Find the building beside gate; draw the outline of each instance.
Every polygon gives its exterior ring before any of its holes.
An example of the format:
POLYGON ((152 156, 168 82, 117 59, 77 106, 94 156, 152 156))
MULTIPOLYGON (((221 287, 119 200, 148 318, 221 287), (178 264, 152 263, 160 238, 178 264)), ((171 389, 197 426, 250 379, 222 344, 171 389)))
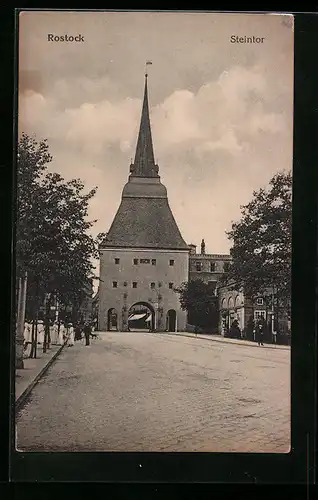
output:
POLYGON ((159 167, 155 164, 149 113, 147 79, 147 74, 145 80, 144 95, 140 126, 134 161, 130 166, 130 174, 122 192, 121 202, 110 228, 99 249, 100 261, 100 284, 98 293, 99 321, 100 330, 118 329, 124 331, 128 331, 134 318, 139 312, 141 307, 149 311, 149 330, 165 331, 186 330, 186 312, 181 310, 178 294, 173 291, 175 287, 188 280, 189 266, 189 247, 182 237, 169 205, 166 187, 160 182, 159 167))
POLYGON ((228 254, 210 254, 205 252, 205 243, 203 238, 201 244, 200 253, 196 253, 196 245, 192 244, 189 245, 190 249, 189 260, 189 280, 199 279, 214 286, 217 294, 218 283, 222 275, 227 271, 231 261, 231 256, 228 254))
POLYGON ((268 289, 262 294, 257 295, 252 298, 245 293, 243 288, 236 288, 233 283, 231 286, 219 285, 218 290, 219 320, 219 331, 222 335, 226 335, 230 328, 234 320, 237 320, 244 337, 254 340, 253 331, 253 326, 257 323, 261 322, 264 326, 264 330, 266 335, 266 341, 273 341, 273 332, 276 332, 284 343, 289 343, 291 326, 290 321, 290 307, 278 300, 272 289, 268 289))

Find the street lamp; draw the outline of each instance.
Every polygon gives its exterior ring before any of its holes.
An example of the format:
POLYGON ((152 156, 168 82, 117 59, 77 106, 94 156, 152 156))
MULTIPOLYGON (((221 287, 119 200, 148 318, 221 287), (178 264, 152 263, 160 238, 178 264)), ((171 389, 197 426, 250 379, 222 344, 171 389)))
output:
MULTIPOLYGON (((157 331, 160 327, 161 325, 159 319, 159 311, 161 311, 163 309, 159 307, 159 304, 162 298, 162 295, 160 294, 160 290, 159 290, 155 287, 151 289, 157 294, 157 300, 154 304, 155 318, 155 331, 157 331)), ((159 286, 160 287, 161 287, 160 283, 159 286)))

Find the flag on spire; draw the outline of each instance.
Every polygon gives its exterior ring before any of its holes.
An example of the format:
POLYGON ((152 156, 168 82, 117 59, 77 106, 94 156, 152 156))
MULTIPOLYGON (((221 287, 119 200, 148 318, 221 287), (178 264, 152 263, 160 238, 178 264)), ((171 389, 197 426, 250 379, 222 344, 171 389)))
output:
POLYGON ((152 61, 148 60, 147 59, 145 66, 146 66, 145 69, 145 74, 146 78, 148 77, 147 68, 147 66, 152 65, 152 61))

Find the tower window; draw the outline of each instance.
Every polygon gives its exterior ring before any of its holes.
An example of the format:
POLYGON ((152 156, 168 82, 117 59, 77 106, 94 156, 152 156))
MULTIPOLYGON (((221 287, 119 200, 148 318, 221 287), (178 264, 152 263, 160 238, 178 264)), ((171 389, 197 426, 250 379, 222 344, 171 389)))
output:
POLYGON ((124 287, 127 287, 127 282, 125 280, 124 285, 124 287))
POLYGON ((119 258, 115 258, 115 264, 119 264, 120 263, 120 259, 119 258))
POLYGON ((196 271, 202 271, 202 263, 200 262, 196 262, 196 271))
POLYGON ((210 262, 210 272, 215 272, 216 268, 216 266, 215 262, 210 262))
POLYGON ((172 258, 169 262, 170 267, 171 266, 174 266, 174 262, 175 262, 172 258))
POLYGON ((151 284, 151 288, 154 289, 155 288, 155 284, 153 281, 151 284))
POLYGON ((138 259, 133 259, 133 263, 134 265, 138 265, 138 259))
POLYGON ((152 259, 151 262, 152 265, 156 265, 156 259, 152 259))
POLYGON ((169 285, 169 289, 173 289, 173 282, 170 282, 169 285))
POLYGON ((257 305, 264 305, 264 301, 263 298, 259 297, 256 301, 257 305))
POLYGON ((137 282, 133 282, 132 285, 133 288, 137 288, 137 282))
POLYGON ((162 282, 158 282, 158 286, 159 288, 162 287, 162 282))
POLYGON ((118 283, 116 282, 118 281, 113 281, 112 284, 113 288, 117 288, 118 283))

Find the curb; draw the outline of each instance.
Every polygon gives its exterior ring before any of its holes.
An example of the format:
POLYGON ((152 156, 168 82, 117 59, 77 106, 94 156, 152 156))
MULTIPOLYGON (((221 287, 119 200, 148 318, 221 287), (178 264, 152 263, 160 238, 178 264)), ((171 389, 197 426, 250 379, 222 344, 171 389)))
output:
MULTIPOLYGON (((213 341, 219 343, 229 344, 242 346, 249 347, 260 347, 257 343, 249 344, 241 343, 240 341, 234 342, 228 342, 225 340, 217 340, 213 338, 203 337, 192 335, 188 335, 184 333, 172 333, 168 332, 170 333, 165 333, 172 336, 181 336, 191 338, 200 338, 204 340, 213 341)), ((270 344, 265 344, 261 347, 265 347, 270 349, 281 350, 290 350, 290 346, 282 346, 277 349, 277 348, 270 344)))
POLYGON ((48 362, 42 369, 35 378, 24 391, 15 402, 15 411, 18 412, 21 408, 25 402, 27 398, 39 381, 62 351, 66 344, 65 342, 52 357, 48 362))

